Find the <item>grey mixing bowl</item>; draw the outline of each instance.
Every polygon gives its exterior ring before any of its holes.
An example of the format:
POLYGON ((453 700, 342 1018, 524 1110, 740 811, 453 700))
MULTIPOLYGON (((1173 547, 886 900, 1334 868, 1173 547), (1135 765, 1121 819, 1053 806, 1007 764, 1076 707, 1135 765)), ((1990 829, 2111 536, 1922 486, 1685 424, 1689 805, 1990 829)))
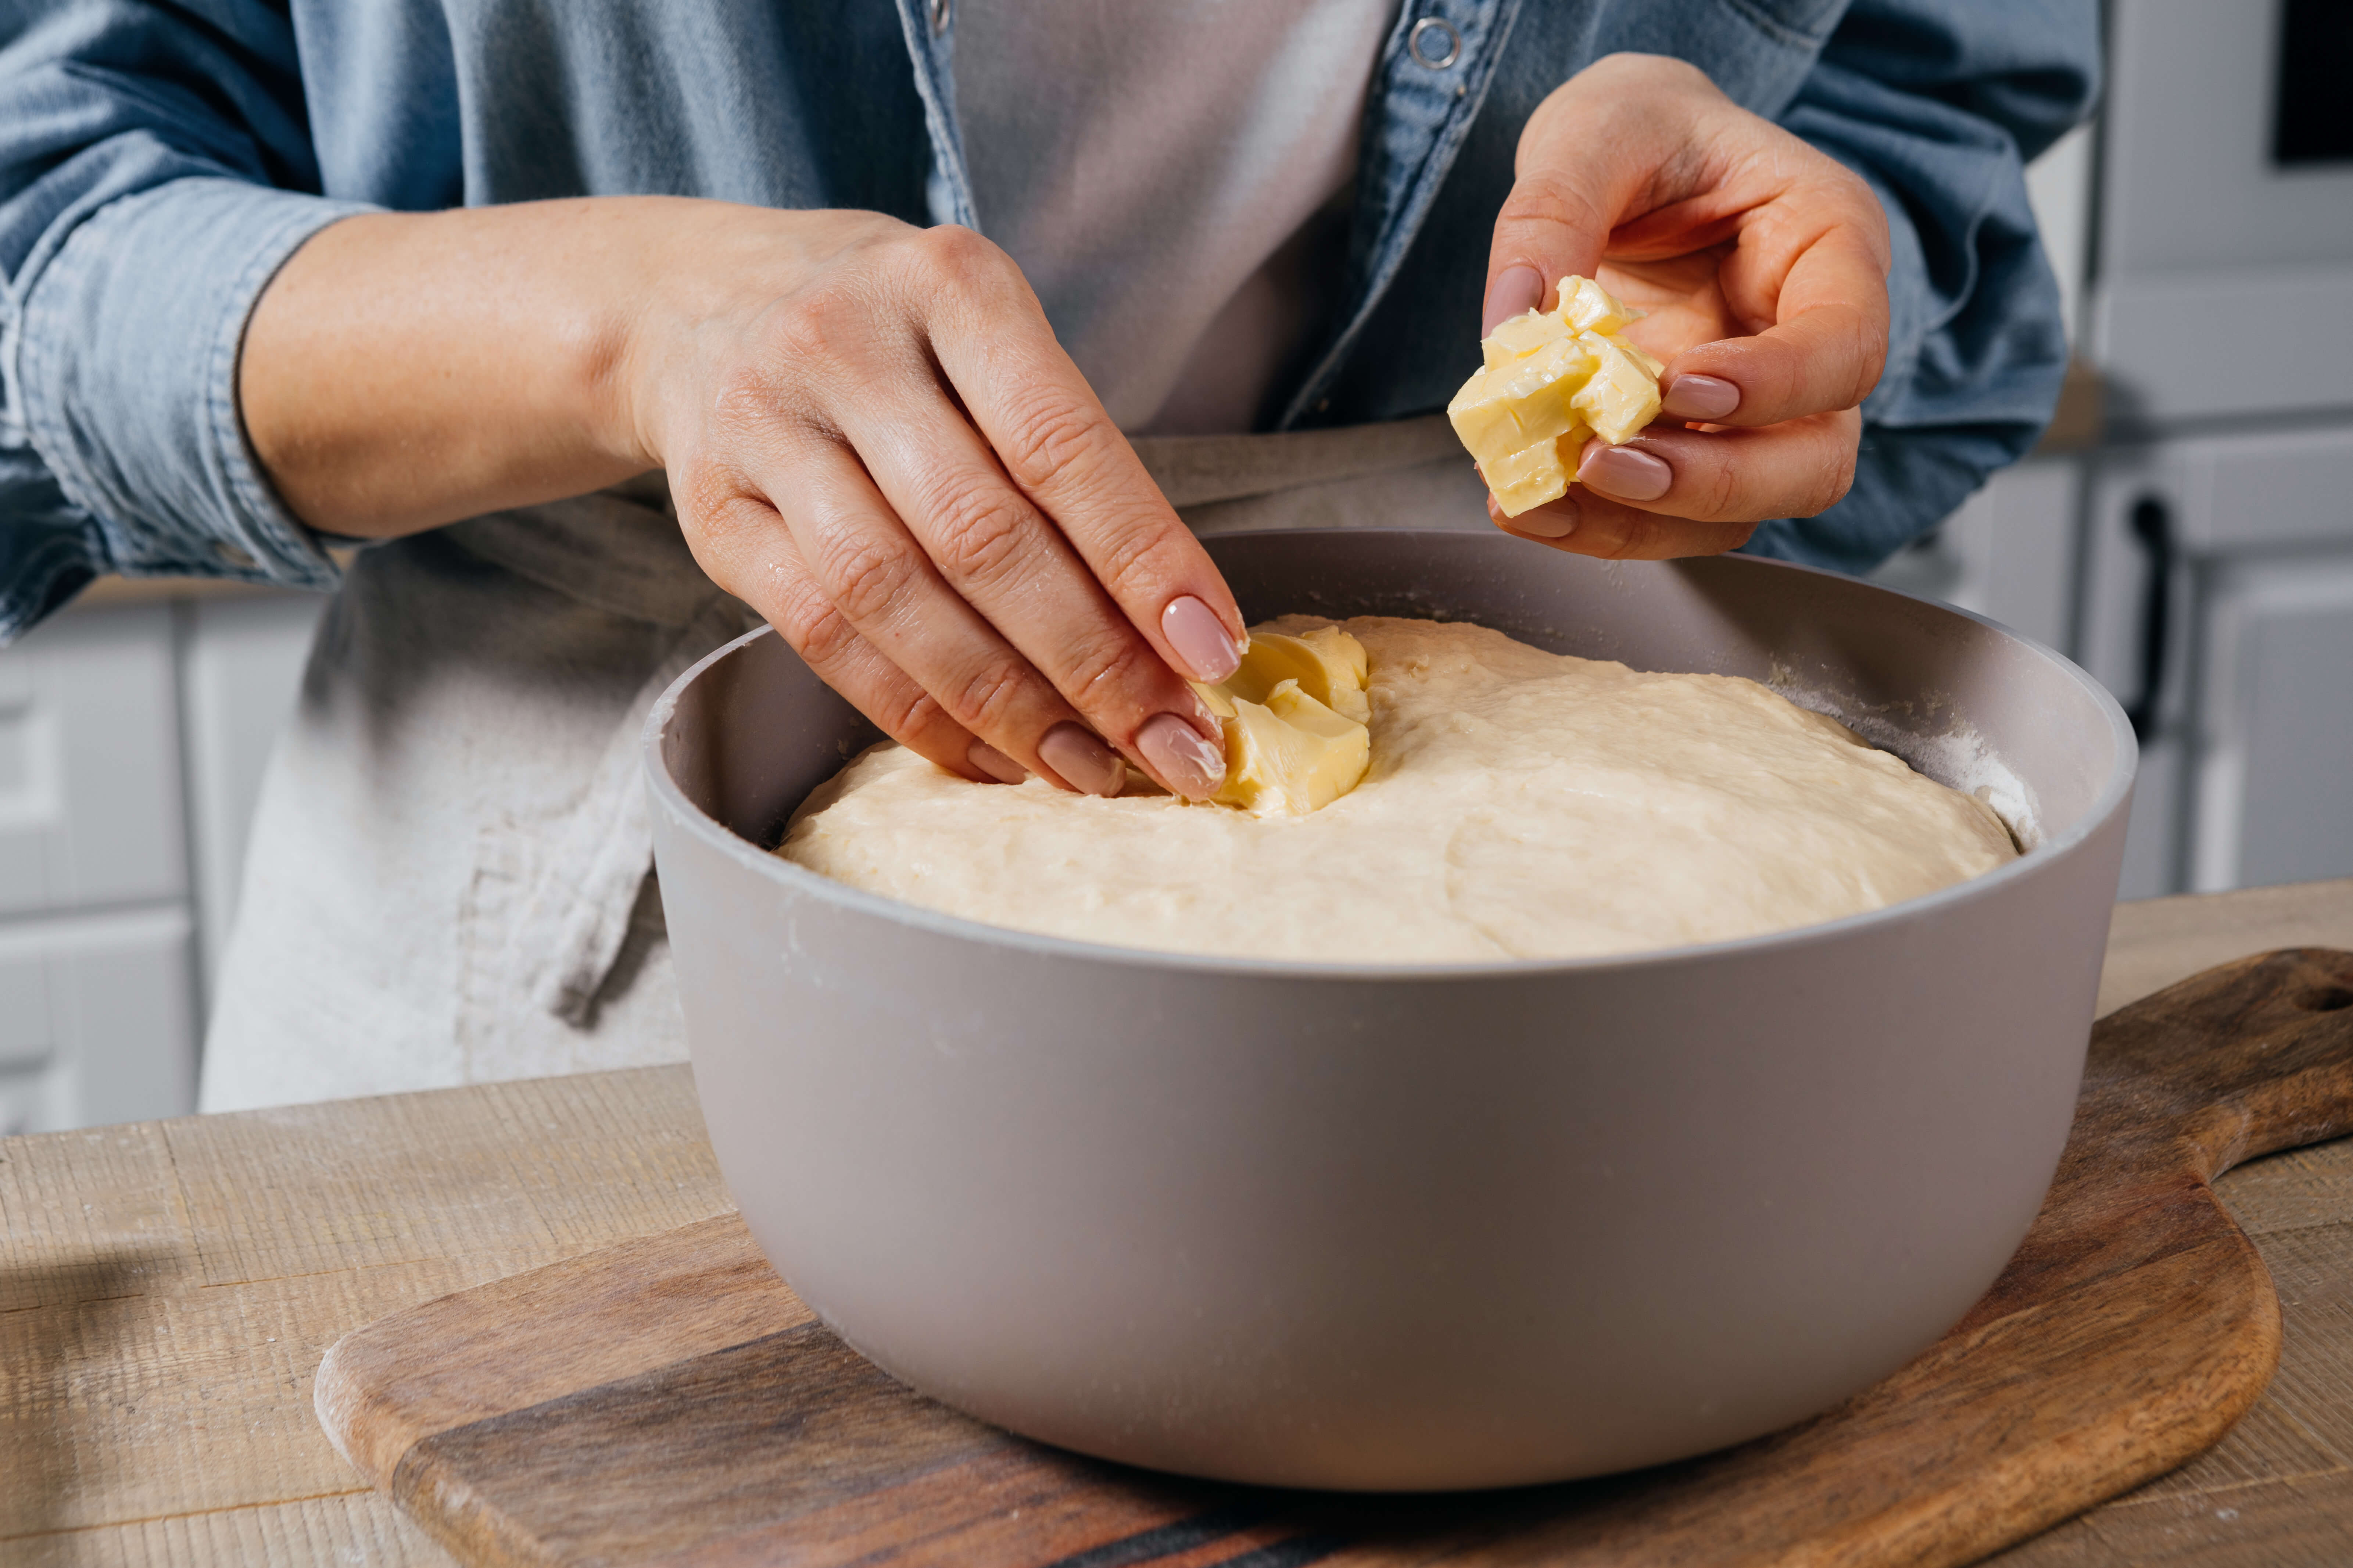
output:
POLYGON ((1215 1478, 1338 1489, 1455 1489, 1560 1479, 1663 1461, 1749 1438, 1830 1406, 1906 1362, 1960 1318, 2000 1272, 2037 1212, 2072 1119, 2116 879, 2137 749, 2117 704, 2064 658, 1985 621, 1830 574, 1747 559, 1607 565, 1493 534, 1308 532, 1229 536, 1210 543, 1248 615, 1387 613, 1473 620, 1559 651, 1764 679, 1839 714, 1946 782, 1989 789, 2032 847, 1982 879, 1874 913, 1764 938, 1602 960, 1384 968, 1158 955, 987 928, 856 891, 765 854, 794 805, 875 732, 765 630, 714 653, 664 695, 647 732, 659 868, 699 1093, 722 1168, 754 1234, 788 1282, 852 1345, 914 1388, 1012 1430, 1113 1459, 1215 1478))

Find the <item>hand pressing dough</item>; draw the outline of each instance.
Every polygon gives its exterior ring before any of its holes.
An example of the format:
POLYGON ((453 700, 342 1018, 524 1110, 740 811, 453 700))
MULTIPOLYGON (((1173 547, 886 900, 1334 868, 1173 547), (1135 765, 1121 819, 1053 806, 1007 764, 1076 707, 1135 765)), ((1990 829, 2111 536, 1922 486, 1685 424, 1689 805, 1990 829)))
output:
MULTIPOLYGON (((1362 617, 1339 624, 1368 654, 1371 761, 1361 784, 1309 816, 1261 816, 1141 791, 1101 800, 1032 781, 1018 786, 973 784, 892 743, 865 752, 795 814, 779 855, 860 889, 981 921, 1113 945, 1264 958, 1411 963, 1615 954, 1732 939, 1826 921, 1921 895, 1995 868, 2016 854, 2006 828, 1982 802, 1931 781, 1836 724, 1741 678, 1635 672, 1619 664, 1548 654, 1480 626, 1362 617)), ((1333 623, 1287 616, 1270 629, 1296 635, 1333 623)))

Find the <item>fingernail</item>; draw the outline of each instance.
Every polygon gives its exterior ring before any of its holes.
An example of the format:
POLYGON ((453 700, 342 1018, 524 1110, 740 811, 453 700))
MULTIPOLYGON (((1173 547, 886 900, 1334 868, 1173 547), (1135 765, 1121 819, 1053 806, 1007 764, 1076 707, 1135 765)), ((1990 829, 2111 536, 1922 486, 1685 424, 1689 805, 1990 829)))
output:
POLYGON ((1482 310, 1482 338, 1490 334, 1500 322, 1535 308, 1545 292, 1545 281, 1541 274, 1530 266, 1517 265, 1507 269, 1497 277, 1488 290, 1482 310))
POLYGON ((1102 796, 1117 795, 1125 784, 1125 762, 1095 736, 1075 723, 1066 721, 1051 728, 1039 743, 1039 755, 1062 780, 1078 791, 1102 796))
POLYGON ((1502 518, 1502 526, 1508 531, 1536 538, 1555 541, 1570 536, 1578 526, 1576 501, 1566 499, 1524 512, 1520 516, 1502 518))
POLYGON ((976 768, 1004 784, 1018 784, 1029 777, 1027 770, 1012 759, 984 742, 976 740, 967 750, 968 760, 976 768))
POLYGON ((1672 481, 1672 470, 1661 458, 1632 447, 1600 446, 1579 466, 1578 479, 1599 491, 1624 500, 1643 501, 1663 497, 1672 481))
POLYGON ((1689 420, 1708 421, 1719 420, 1736 412, 1742 398, 1738 385, 1722 378, 1699 374, 1684 374, 1674 379, 1662 395, 1662 410, 1670 416, 1689 420))
POLYGON ((1241 650, 1218 615, 1200 599, 1189 595, 1177 598, 1168 605, 1161 616, 1164 635, 1187 666, 1190 678, 1211 685, 1228 679, 1240 667, 1241 650))
POLYGON ((1202 799, 1213 795, 1224 781, 1226 767, 1222 744, 1206 738, 1177 715, 1163 713, 1147 720, 1137 733, 1137 748, 1168 786, 1188 798, 1202 799))

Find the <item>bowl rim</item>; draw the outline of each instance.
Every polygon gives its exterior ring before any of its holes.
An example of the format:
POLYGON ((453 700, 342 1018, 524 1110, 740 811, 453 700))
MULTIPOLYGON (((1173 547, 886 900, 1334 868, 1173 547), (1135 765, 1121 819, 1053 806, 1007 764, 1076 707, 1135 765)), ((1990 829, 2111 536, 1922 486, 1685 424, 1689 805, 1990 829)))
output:
MULTIPOLYGON (((1327 981, 1402 983, 1514 979, 1673 966, 1729 957, 1758 956, 1890 926, 1997 896, 2073 853, 2111 821, 2131 793, 2138 767, 2138 741, 2118 700, 2080 665, 2038 639, 1959 606, 1799 563, 1729 553, 1704 559, 1820 576, 1906 600, 1986 627, 2042 657, 2089 696, 2108 724, 2116 759, 2098 795, 2075 823, 1995 869, 1926 894, 1835 920, 1739 938, 1612 954, 1410 963, 1279 959, 1159 950, 1087 942, 973 921, 858 889, 783 858, 733 832, 688 799, 662 759, 662 739, 684 691, 712 666, 776 631, 766 623, 724 643, 688 668, 655 700, 640 735, 649 793, 686 829, 746 871, 849 911, 1036 958, 1075 960, 1206 975, 1327 981)), ((1252 530, 1250 537, 1328 536, 1335 530, 1252 530)), ((1381 531, 1420 537, 1461 537, 1461 531, 1417 529, 1381 531)))

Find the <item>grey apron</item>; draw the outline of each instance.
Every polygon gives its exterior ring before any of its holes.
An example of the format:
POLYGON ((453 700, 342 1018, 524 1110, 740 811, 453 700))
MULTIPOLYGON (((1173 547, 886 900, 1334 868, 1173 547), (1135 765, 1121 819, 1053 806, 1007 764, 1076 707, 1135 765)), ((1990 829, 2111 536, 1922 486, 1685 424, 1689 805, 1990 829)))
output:
MULTIPOLYGON (((659 475, 590 496, 477 519, 362 552, 314 642, 297 711, 266 775, 206 1045, 199 1104, 208 1111, 683 1060, 685 1042, 654 879, 637 741, 650 703, 679 673, 758 618, 704 578, 681 540, 659 475)), ((1441 416, 1388 425, 1281 435, 1137 439, 1136 451, 1187 524, 1199 535, 1274 528, 1487 527, 1482 486, 1441 416)))

